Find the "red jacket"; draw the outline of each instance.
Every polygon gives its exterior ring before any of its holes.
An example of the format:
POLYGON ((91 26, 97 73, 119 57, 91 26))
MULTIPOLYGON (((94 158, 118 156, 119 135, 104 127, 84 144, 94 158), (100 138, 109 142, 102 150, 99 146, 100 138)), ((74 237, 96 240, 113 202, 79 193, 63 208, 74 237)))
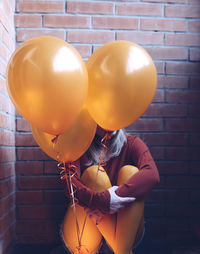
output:
MULTIPOLYGON (((148 148, 140 138, 136 136, 127 135, 127 143, 123 147, 119 156, 110 159, 104 167, 110 179, 112 185, 116 185, 119 170, 122 166, 127 165, 134 165, 140 170, 130 178, 126 183, 121 185, 116 191, 117 195, 124 197, 134 197, 139 200, 145 198, 150 192, 154 186, 156 184, 160 182, 159 174, 157 168, 148 148)), ((80 178, 81 175, 87 167, 85 164, 88 162, 87 154, 84 154, 80 159, 73 163, 76 167, 77 176, 72 178, 72 180, 76 187, 75 197, 78 198, 80 205, 94 209, 98 209, 105 213, 109 212, 109 208, 110 196, 109 192, 106 190, 102 192, 94 192, 92 202, 90 201, 92 190, 87 187, 81 183, 80 178)), ((67 189, 65 184, 65 193, 67 193, 67 189)))

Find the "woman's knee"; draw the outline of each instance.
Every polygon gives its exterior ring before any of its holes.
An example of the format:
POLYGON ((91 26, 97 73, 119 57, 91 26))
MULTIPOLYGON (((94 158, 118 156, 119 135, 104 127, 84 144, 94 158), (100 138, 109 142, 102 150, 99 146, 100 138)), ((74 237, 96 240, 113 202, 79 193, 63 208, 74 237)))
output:
POLYGON ((128 178, 131 178, 134 174, 138 172, 140 170, 136 167, 131 165, 126 165, 122 167, 121 167, 119 171, 118 176, 117 184, 120 185, 124 183, 130 179, 128 178))
POLYGON ((98 165, 95 165, 88 167, 84 172, 81 177, 81 182, 93 190, 96 191, 100 192, 105 190, 111 187, 111 183, 109 178, 106 172, 103 167, 99 167, 98 165))

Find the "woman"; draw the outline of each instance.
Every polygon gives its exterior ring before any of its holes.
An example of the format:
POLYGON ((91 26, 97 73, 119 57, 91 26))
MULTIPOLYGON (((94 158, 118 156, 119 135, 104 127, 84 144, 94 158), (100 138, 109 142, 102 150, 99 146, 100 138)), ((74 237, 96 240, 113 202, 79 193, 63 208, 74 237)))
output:
MULTIPOLYGON (((78 222, 87 233, 83 233, 78 227, 80 237, 75 235, 77 228, 75 220, 72 215, 75 211, 71 207, 65 217, 62 233, 63 239, 67 247, 75 254, 77 248, 77 253, 96 253, 99 247, 102 235, 115 254, 128 254, 133 253, 132 249, 142 237, 144 229, 144 218, 143 214, 144 206, 144 199, 159 181, 159 176, 157 168, 147 146, 142 141, 139 137, 125 134, 124 130, 119 130, 114 132, 110 132, 110 138, 107 145, 108 150, 104 155, 103 160, 106 164, 104 168, 96 166, 99 162, 99 158, 101 157, 103 148, 101 141, 107 132, 98 126, 95 137, 88 151, 77 161, 73 163, 76 167, 76 174, 72 178, 72 182, 76 189, 74 194, 78 201, 76 217, 78 222), (92 218, 93 216, 93 221, 89 218, 85 224, 84 217, 86 213, 92 218), (95 238, 89 241, 87 236, 91 231, 95 238), (94 217, 96 217, 98 223, 95 224, 94 217)), ((65 189, 67 194, 67 187, 65 189)))

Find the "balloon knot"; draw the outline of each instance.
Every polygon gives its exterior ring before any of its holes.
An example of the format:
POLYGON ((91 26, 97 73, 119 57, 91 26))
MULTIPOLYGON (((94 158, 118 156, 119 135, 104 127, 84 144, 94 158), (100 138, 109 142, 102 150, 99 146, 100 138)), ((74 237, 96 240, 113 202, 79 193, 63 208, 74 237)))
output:
POLYGON ((57 135, 50 141, 54 144, 56 144, 58 140, 59 135, 57 135))

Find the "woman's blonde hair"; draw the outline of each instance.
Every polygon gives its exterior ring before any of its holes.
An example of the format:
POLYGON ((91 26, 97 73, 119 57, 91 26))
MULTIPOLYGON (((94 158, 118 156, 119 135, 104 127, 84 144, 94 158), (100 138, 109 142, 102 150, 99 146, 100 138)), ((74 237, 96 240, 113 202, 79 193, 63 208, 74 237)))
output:
MULTIPOLYGON (((122 148, 127 141, 126 135, 125 134, 125 130, 124 132, 123 128, 112 133, 111 139, 109 141, 107 145, 108 146, 108 150, 103 158, 102 158, 105 162, 109 160, 114 157, 118 156, 120 153, 122 149, 122 148)), ((104 149, 102 145, 101 146, 101 141, 102 137, 100 137, 96 134, 94 138, 92 143, 87 151, 88 161, 86 165, 86 166, 95 165, 99 163, 99 157, 103 149, 104 149)))

